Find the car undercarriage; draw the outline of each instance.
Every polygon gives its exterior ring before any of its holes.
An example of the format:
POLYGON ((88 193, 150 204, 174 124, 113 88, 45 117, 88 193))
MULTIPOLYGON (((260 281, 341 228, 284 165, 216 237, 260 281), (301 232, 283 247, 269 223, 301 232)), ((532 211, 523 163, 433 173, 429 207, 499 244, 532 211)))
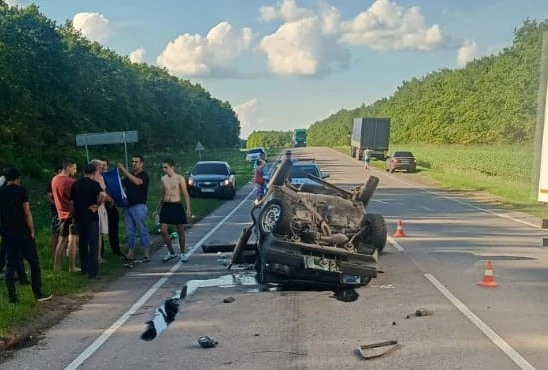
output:
POLYGON ((317 184, 309 184, 298 187, 291 185, 288 177, 293 162, 285 159, 273 174, 267 194, 251 211, 252 225, 244 229, 233 252, 232 262, 237 264, 249 259, 245 251, 249 251, 248 242, 253 232, 257 237, 253 259, 260 283, 297 284, 332 287, 339 287, 364 285, 377 276, 378 270, 378 255, 385 247, 387 236, 384 218, 379 214, 367 214, 366 208, 379 182, 378 178, 371 176, 365 184, 349 191, 338 187, 311 175, 307 176, 317 184))

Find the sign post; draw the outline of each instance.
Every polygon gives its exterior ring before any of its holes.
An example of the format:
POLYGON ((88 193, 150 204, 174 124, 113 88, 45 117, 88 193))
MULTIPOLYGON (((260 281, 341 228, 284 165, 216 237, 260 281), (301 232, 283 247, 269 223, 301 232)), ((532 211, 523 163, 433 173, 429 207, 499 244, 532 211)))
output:
POLYGON ((533 176, 534 185, 533 189, 537 191, 537 201, 547 203, 548 201, 548 123, 547 125, 548 116, 548 32, 544 32, 543 39, 541 62, 541 71, 539 85, 537 111, 537 120, 535 140, 535 150, 533 176))
POLYGON ((199 152, 199 158, 200 162, 202 158, 201 156, 201 152, 206 149, 205 148, 201 142, 199 141, 198 140, 195 150, 199 152))
POLYGON ((138 131, 122 131, 118 132, 93 133, 76 135, 76 146, 85 146, 87 162, 90 162, 88 146, 93 145, 118 144, 123 143, 125 151, 126 167, 129 168, 128 160, 127 143, 133 143, 138 142, 138 131))

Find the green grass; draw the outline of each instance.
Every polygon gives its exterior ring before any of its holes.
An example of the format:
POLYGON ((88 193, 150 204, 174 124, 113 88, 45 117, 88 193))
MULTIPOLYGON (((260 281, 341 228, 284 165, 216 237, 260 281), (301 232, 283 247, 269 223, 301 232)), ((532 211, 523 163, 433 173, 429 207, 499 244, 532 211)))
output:
MULTIPOLYGON (((389 151, 404 150, 412 151, 418 162, 418 170, 420 175, 429 177, 439 182, 442 187, 449 190, 468 191, 482 191, 498 196, 502 204, 542 218, 548 218, 548 209, 531 196, 533 173, 533 160, 534 150, 533 145, 466 146, 448 145, 441 146, 433 145, 393 145, 389 151)), ((335 149, 348 155, 348 147, 336 147, 335 149)), ((384 163, 380 161, 372 161, 375 167, 384 168, 384 163)))
MULTIPOLYGON (((31 200, 31 207, 35 221, 37 246, 42 268, 43 292, 51 292, 56 296, 76 296, 86 294, 94 285, 88 281, 87 277, 77 273, 73 274, 68 273, 67 257, 63 262, 63 270, 58 272, 52 270, 53 263, 50 246, 50 209, 45 196, 46 183, 23 179, 23 185, 28 188, 31 200)), ((30 286, 16 285, 19 303, 15 306, 8 304, 6 287, 4 282, 0 280, 0 337, 13 335, 20 328, 32 320, 40 314, 40 304, 35 302, 30 286)), ((189 153, 157 153, 145 156, 145 168, 151 178, 148 201, 149 217, 156 208, 159 200, 160 187, 161 165, 163 160, 168 157, 172 158, 176 163, 179 173, 184 175, 199 158, 196 152, 189 153)), ((252 166, 245 162, 245 153, 239 150, 228 151, 208 151, 202 152, 201 160, 223 160, 228 162, 236 173, 238 190, 252 178, 252 166)), ((127 271, 113 255, 108 244, 108 238, 106 238, 105 255, 106 263, 100 265, 100 273, 104 280, 114 279, 127 271)), ((223 200, 191 198, 191 204, 195 222, 207 215, 221 204, 223 200)), ((123 251, 126 240, 122 214, 120 224, 120 238, 123 251)), ((151 216, 149 219, 149 229, 154 236, 154 224, 151 216)), ((138 256, 142 249, 138 248, 136 252, 138 256)), ((30 274, 27 267, 28 276, 30 280, 30 274)), ((117 158, 112 157, 112 163, 117 158)))

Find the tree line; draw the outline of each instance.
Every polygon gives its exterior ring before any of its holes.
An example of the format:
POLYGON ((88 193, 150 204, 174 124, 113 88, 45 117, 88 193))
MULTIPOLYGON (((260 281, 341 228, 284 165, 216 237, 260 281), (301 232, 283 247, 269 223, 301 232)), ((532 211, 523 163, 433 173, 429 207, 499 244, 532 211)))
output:
POLYGON ((293 135, 292 131, 255 131, 250 134, 247 140, 246 145, 248 149, 256 147, 263 147, 267 149, 272 148, 278 148, 289 147, 293 145, 293 135))
POLYGON ((515 29, 512 45, 501 50, 498 54, 486 56, 470 62, 462 69, 443 69, 403 82, 391 96, 350 110, 343 109, 323 120, 313 123, 308 130, 308 144, 315 146, 338 146, 349 145, 352 120, 356 117, 391 117, 391 143, 475 144, 532 143, 535 134, 537 97, 540 73, 540 62, 543 32, 548 31, 548 20, 541 22, 527 19, 520 28, 515 29))
POLYGON ((240 123, 230 103, 213 98, 202 86, 171 76, 166 70, 145 64, 132 64, 128 58, 84 37, 74 29, 70 21, 60 25, 41 14, 37 6, 9 7, 4 1, 0 0, 0 162, 21 166, 29 175, 40 176, 44 167, 50 167, 64 157, 81 153, 75 146, 75 134, 114 131, 137 130, 139 134, 138 150, 145 152, 176 150, 192 150, 199 139, 208 148, 239 147, 240 123))

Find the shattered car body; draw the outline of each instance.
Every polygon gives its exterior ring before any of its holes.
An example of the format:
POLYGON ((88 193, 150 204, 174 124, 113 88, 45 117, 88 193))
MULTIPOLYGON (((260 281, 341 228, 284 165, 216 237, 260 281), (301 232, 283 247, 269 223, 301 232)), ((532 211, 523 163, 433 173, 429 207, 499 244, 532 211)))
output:
POLYGON ((347 191, 312 175, 308 176, 317 183, 298 186, 291 185, 289 177, 292 164, 291 160, 283 160, 271 179, 269 190, 263 199, 252 210, 253 225, 244 230, 233 252, 233 263, 242 263, 245 247, 253 231, 257 234, 256 266, 260 283, 311 283, 315 285, 338 286, 364 285, 378 275, 378 254, 384 247, 387 238, 384 218, 378 214, 366 214, 367 205, 378 184, 378 178, 372 176, 366 184, 351 191, 347 191))

